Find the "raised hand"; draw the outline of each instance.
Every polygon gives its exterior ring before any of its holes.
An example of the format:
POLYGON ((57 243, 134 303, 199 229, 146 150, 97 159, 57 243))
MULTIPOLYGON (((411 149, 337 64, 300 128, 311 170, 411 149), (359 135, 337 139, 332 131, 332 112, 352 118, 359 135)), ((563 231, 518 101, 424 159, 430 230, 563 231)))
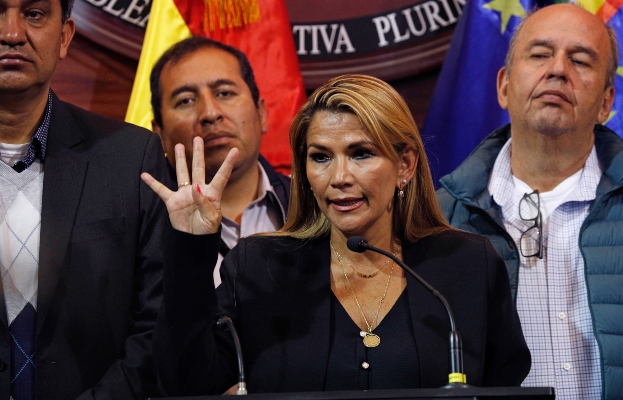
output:
POLYGON ((174 228, 181 231, 194 234, 208 234, 217 232, 220 226, 222 216, 221 209, 221 197, 239 153, 237 148, 232 148, 221 166, 210 183, 206 184, 205 175, 204 141, 196 136, 193 140, 192 181, 190 180, 185 155, 185 150, 183 144, 177 144, 175 148, 176 172, 179 188, 177 192, 172 191, 147 173, 140 174, 142 179, 165 203, 171 223, 174 228))

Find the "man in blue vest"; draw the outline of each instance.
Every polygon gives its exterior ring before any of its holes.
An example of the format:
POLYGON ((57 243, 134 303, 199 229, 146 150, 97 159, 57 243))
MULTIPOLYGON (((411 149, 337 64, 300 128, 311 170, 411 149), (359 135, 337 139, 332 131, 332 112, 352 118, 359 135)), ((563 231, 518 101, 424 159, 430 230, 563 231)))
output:
POLYGON ((523 386, 555 386, 557 399, 621 399, 623 386, 623 141, 613 132, 601 125, 608 118, 614 97, 614 81, 618 64, 618 47, 615 33, 595 16, 576 5, 560 4, 543 8, 528 17, 515 32, 504 67, 498 73, 497 87, 500 106, 509 111, 511 123, 495 131, 452 173, 442 178, 438 195, 444 212, 452 226, 486 235, 506 262, 525 337, 532 354, 532 368, 523 386))

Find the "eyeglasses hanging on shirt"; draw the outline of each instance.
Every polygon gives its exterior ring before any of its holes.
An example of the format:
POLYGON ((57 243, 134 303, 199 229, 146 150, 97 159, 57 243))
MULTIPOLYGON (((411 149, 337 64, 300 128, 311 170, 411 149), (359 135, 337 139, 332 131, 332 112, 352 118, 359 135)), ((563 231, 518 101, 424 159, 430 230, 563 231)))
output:
POLYGON ((540 197, 537 189, 533 192, 528 194, 524 194, 519 204, 519 215, 522 220, 528 222, 532 221, 535 223, 529 228, 522 232, 520 239, 520 251, 523 257, 537 257, 542 260, 543 256, 542 216, 540 210, 540 197))

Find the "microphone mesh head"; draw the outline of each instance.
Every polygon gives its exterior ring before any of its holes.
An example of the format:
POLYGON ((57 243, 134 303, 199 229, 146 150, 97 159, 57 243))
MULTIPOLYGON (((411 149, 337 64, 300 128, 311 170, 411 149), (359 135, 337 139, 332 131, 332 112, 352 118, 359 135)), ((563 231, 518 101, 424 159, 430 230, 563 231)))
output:
POLYGON ((363 246, 368 243, 367 242, 364 238, 357 236, 352 236, 354 237, 350 237, 347 241, 347 246, 351 251, 361 253, 365 251, 366 251, 366 247, 363 246))

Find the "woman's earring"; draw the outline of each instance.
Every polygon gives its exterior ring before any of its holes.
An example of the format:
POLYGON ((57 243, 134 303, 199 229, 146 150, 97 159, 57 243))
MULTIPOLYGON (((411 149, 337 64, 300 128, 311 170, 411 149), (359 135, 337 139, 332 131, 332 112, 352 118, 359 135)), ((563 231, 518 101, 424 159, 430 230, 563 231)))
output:
POLYGON ((406 187, 407 181, 403 179, 402 183, 402 187, 400 189, 398 193, 398 196, 400 200, 403 200, 405 195, 403 189, 405 185, 406 187))

